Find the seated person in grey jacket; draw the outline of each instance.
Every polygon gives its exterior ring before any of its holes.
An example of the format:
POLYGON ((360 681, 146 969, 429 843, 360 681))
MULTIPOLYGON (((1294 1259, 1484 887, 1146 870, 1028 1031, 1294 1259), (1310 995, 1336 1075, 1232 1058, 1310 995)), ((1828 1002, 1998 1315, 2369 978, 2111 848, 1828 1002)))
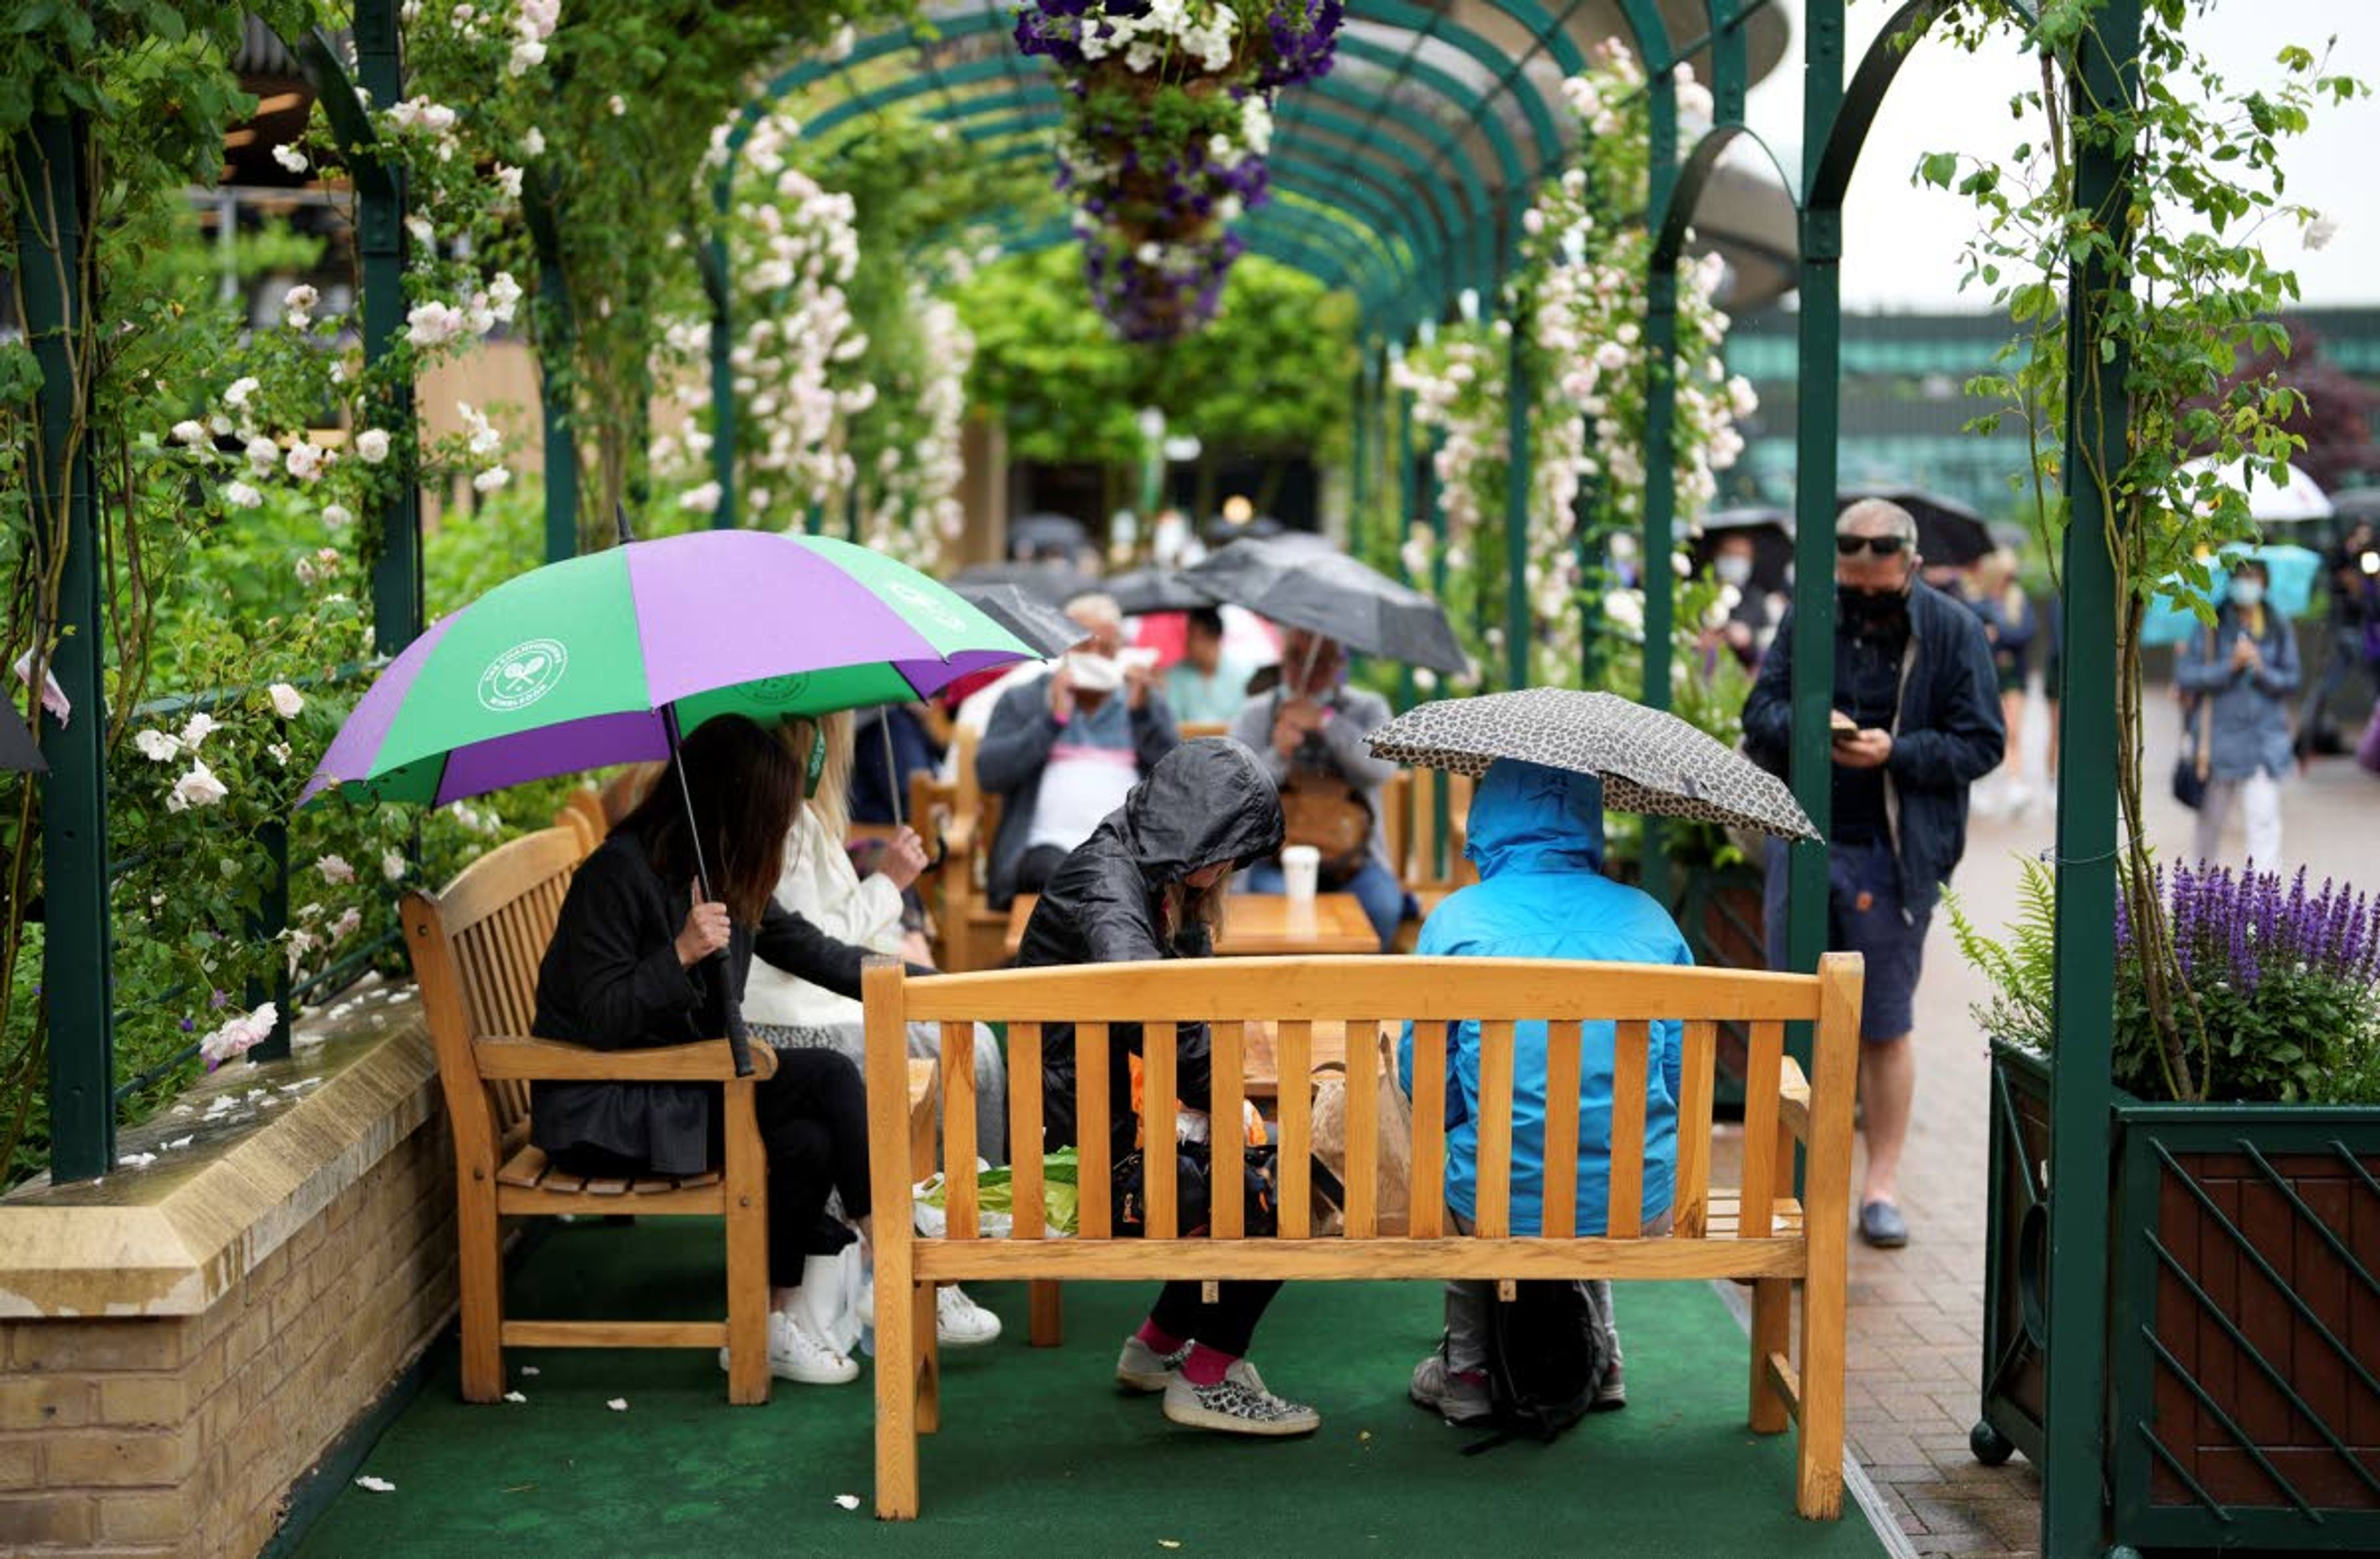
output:
MULTIPOLYGON (((1371 756, 1364 738, 1391 717, 1387 701, 1372 691, 1343 686, 1344 652, 1335 640, 1293 626, 1284 632, 1278 686, 1245 703, 1232 726, 1232 737, 1254 749, 1275 785, 1351 801, 1368 816, 1368 837, 1335 864, 1325 849, 1320 883, 1325 891, 1353 893, 1387 951, 1403 917, 1404 891, 1388 855, 1382 825, 1382 789, 1398 766, 1371 756)), ((1285 887, 1277 859, 1252 867, 1245 878, 1249 892, 1278 894, 1285 887)), ((1297 807, 1286 803, 1293 837, 1298 833, 1297 807)))
POLYGON ((1091 633, 1090 643, 1064 656, 1050 675, 1012 687, 995 707, 977 755, 977 777, 983 790, 1000 795, 1003 806, 992 846, 986 895, 993 907, 1004 907, 1020 893, 1038 893, 1064 857, 1084 841, 1166 753, 1181 743, 1177 726, 1147 666, 1121 662, 1122 619, 1113 601, 1094 594, 1070 603, 1067 613, 1091 633))

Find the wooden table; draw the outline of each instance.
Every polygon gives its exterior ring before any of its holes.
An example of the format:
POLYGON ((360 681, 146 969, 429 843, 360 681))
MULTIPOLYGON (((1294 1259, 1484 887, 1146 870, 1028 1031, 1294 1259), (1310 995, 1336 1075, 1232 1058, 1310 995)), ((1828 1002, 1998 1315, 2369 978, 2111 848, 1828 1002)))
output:
MULTIPOLYGON (((1355 955, 1378 953, 1380 939, 1353 894, 1318 894, 1310 908, 1293 910, 1286 895, 1234 895, 1229 902, 1218 956, 1291 956, 1311 954, 1355 955)), ((1020 895, 1013 902, 1004 945, 1012 956, 1017 953, 1038 895, 1020 895)))

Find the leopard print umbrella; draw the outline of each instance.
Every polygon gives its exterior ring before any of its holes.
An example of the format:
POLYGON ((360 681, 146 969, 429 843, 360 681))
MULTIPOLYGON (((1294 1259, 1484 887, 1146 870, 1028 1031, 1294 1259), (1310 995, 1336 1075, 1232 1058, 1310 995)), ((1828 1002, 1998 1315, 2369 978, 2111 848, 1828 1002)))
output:
POLYGON ((1372 754, 1388 761, 1476 775, 1500 758, 1598 775, 1604 784, 1606 805, 1620 810, 1709 822, 1794 839, 1820 838, 1785 784, 1685 721, 1608 693, 1542 688, 1423 704, 1397 718, 1367 737, 1372 754))

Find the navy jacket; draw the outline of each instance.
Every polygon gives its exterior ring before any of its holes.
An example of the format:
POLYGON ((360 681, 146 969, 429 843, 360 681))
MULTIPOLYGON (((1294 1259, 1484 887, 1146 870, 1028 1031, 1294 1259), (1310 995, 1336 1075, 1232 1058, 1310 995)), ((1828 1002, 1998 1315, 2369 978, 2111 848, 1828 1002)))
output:
MULTIPOLYGON (((1900 713, 1886 770, 1887 808, 1904 904, 1912 914, 1930 910, 1964 852, 1969 786, 1997 769, 2005 755, 2006 734, 1990 649, 1980 622, 1963 605, 1918 581, 1910 597, 1911 634, 1902 669, 1900 713)), ((1745 750, 1756 762, 1781 777, 1789 774, 1792 615, 1789 610, 1743 709, 1745 750)))
MULTIPOLYGON (((996 704, 977 753, 977 777, 983 789, 1000 796, 1003 803, 988 865, 987 900, 993 907, 1005 909, 1014 899, 1018 873, 1026 854, 1042 777, 1062 726, 1050 713, 1047 676, 1025 681, 1006 690, 996 704)), ((1160 759, 1181 743, 1178 728, 1161 696, 1153 688, 1141 708, 1128 712, 1129 738, 1138 773, 1144 781, 1160 759)), ((1120 690, 1110 696, 1120 702, 1125 695, 1120 690)))

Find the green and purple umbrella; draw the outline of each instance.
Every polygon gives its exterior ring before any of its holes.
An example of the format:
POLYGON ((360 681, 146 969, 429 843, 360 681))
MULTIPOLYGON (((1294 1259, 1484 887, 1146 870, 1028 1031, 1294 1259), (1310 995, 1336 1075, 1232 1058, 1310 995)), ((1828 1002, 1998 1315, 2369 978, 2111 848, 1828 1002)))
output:
POLYGON ((407 801, 435 806, 555 774, 671 756, 674 734, 732 713, 767 723, 929 696, 959 676, 1035 656, 1033 650, 946 587, 891 558, 840 540, 747 530, 711 530, 622 545, 521 574, 430 627, 383 671, 344 725, 300 798, 300 806, 333 789, 354 802, 407 801))

